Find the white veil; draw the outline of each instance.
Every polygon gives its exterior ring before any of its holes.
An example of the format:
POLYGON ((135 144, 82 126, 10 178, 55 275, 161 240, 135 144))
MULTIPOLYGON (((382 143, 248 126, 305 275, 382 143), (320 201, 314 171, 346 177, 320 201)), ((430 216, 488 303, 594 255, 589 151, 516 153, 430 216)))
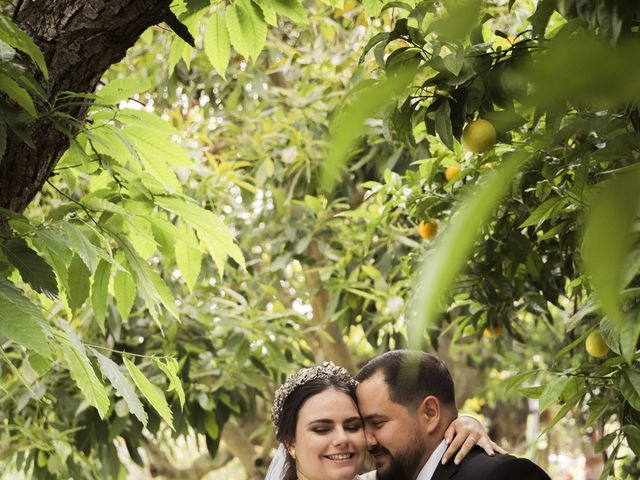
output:
POLYGON ((285 471, 287 457, 286 452, 284 445, 280 443, 275 455, 270 464, 266 475, 265 480, 283 480, 285 471))

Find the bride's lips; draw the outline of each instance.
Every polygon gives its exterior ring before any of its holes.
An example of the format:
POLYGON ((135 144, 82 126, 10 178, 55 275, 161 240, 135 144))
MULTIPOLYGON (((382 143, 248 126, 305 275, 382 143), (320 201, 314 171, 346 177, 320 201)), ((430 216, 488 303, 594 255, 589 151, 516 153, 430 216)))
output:
POLYGON ((334 454, 324 455, 324 458, 328 459, 334 462, 340 462, 338 463, 346 462, 350 462, 355 456, 356 455, 352 452, 347 452, 343 453, 338 453, 334 454))

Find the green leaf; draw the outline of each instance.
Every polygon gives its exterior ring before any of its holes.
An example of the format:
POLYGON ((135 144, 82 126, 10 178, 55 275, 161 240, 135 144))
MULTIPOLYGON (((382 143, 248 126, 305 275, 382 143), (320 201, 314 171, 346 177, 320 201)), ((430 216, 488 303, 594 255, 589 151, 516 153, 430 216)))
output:
POLYGON ((607 449, 613 442, 617 438, 618 434, 616 433, 609 433, 598 440, 594 446, 594 453, 601 453, 607 449))
POLYGON ((324 190, 331 191, 343 174, 347 160, 357 140, 369 128, 364 124, 366 120, 394 101, 396 96, 406 89, 415 76, 415 70, 411 68, 403 68, 384 80, 354 92, 349 95, 351 101, 333 120, 330 127, 331 135, 326 160, 321 164, 320 182, 324 190))
POLYGON ((125 400, 130 412, 138 418, 142 424, 146 427, 148 418, 143 406, 136 394, 134 389, 130 382, 122 373, 118 365, 109 358, 101 354, 93 348, 89 348, 97 360, 103 375, 107 378, 118 394, 125 400))
POLYGON ((38 114, 32 99, 27 90, 22 87, 10 77, 0 72, 0 90, 7 94, 12 99, 33 117, 37 117, 38 114))
POLYGON ((481 0, 445 0, 443 3, 447 10, 447 14, 442 18, 436 20, 429 25, 428 32, 435 32, 441 37, 450 40, 463 41, 478 24, 482 4, 481 0))
POLYGON ((640 202, 640 168, 636 166, 618 174, 611 179, 601 184, 597 190, 591 207, 587 217, 582 248, 586 271, 590 275, 595 293, 603 310, 615 324, 620 325, 624 320, 621 308, 621 296, 626 274, 627 259, 630 251, 632 227, 637 217, 636 211, 640 202))
POLYGON ((61 339, 60 346, 69 367, 71 376, 76 383, 88 402, 98 410, 99 414, 102 419, 106 418, 110 404, 105 387, 97 376, 89 359, 84 351, 77 348, 77 346, 67 339, 61 339))
POLYGON ((235 3, 227 6, 226 11, 225 19, 229 34, 231 43, 240 54, 248 58, 256 59, 263 47, 266 40, 267 26, 260 11, 248 0, 239 0, 235 3))
MULTIPOLYGON (((309 24, 306 13, 300 1, 298 0, 267 0, 267 1, 277 13, 289 18, 297 23, 306 25, 309 24)), ((380 0, 373 0, 378 1, 380 0)))
POLYGON ((557 402, 560 396, 566 387, 570 380, 570 377, 560 377, 555 379, 550 383, 546 386, 540 398, 540 411, 543 411, 547 409, 553 404, 557 402))
POLYGON ((544 37, 545 32, 550 19, 556 7, 556 0, 540 0, 537 5, 537 7, 533 15, 528 19, 533 28, 533 37, 544 37))
POLYGON ((109 283, 111 271, 111 266, 108 262, 101 260, 92 279, 91 292, 91 298, 94 318, 100 327, 101 331, 105 332, 104 326, 106 314, 109 287, 109 283))
POLYGON ((637 457, 640 457, 640 428, 635 425, 629 424, 623 426, 622 429, 625 435, 627 442, 629 446, 637 457))
POLYGON ((602 416, 605 411, 609 408, 610 404, 608 401, 600 399, 596 399, 589 404, 589 415, 585 423, 584 427, 585 429, 591 426, 602 416))
POLYGON ((624 397, 635 410, 640 411, 640 373, 632 369, 626 369, 621 374, 619 387, 621 392, 624 397))
POLYGON ((50 265, 44 260, 32 249, 27 244, 25 240, 21 239, 12 239, 4 242, 0 245, 7 258, 18 270, 23 281, 29 284, 36 292, 45 294, 49 298, 56 298, 58 294, 58 288, 54 272, 50 265))
POLYGON ((435 127, 436 132, 444 144, 451 150, 453 150, 453 136, 451 118, 451 110, 449 100, 445 99, 438 108, 436 112, 435 127))
POLYGON ((153 271, 146 261, 138 255, 129 241, 121 236, 117 236, 116 239, 123 251, 136 281, 138 292, 141 297, 145 302, 150 314, 160 328, 161 327, 160 318, 163 311, 163 307, 177 319, 179 319, 179 315, 175 305, 175 299, 166 284, 157 273, 153 271))
POLYGON ((122 270, 118 270, 114 277, 113 288, 113 292, 116 302, 116 307, 123 321, 128 319, 136 297, 137 288, 136 287, 136 283, 133 277, 128 271, 122 270))
POLYGON ((72 248, 85 264, 92 275, 95 271, 98 264, 98 255, 95 247, 89 240, 84 233, 81 228, 74 224, 69 222, 60 222, 70 242, 72 248))
POLYGON ((234 259, 240 266, 244 266, 244 257, 236 244, 229 230, 218 216, 194 203, 188 202, 176 197, 156 197, 156 205, 176 215, 183 221, 195 228, 201 242, 214 261, 222 276, 224 269, 224 263, 227 255, 234 259))
POLYGON ((164 363, 159 359, 155 359, 156 364, 166 375, 170 383, 168 390, 168 392, 175 391, 179 399, 181 407, 184 407, 185 399, 185 393, 181 382, 178 376, 179 364, 175 358, 170 357, 166 359, 164 363))
POLYGON ((148 90, 155 84, 151 77, 143 76, 128 76, 121 79, 116 79, 111 81, 100 89, 96 94, 96 102, 107 105, 116 104, 133 96, 138 93, 144 92, 148 90))
POLYGON ((208 22, 204 39, 204 51, 212 65, 221 77, 225 78, 225 74, 228 64, 230 56, 230 44, 229 33, 223 17, 218 13, 213 13, 208 22))
POLYGON ((90 291, 90 284, 91 274, 79 256, 75 255, 73 258, 68 270, 67 285, 68 285, 67 296, 69 307, 73 312, 80 309, 89 295, 90 291))
POLYGON ((466 264, 474 249, 475 244, 483 227, 488 224, 500 200, 507 194, 517 173, 526 163, 526 152, 520 152, 506 155, 501 165, 492 171, 481 181, 465 192, 458 207, 451 217, 450 223, 442 233, 436 237, 432 247, 428 251, 419 270, 416 286, 411 301, 408 320, 410 342, 415 348, 422 344, 423 334, 435 325, 437 318, 443 307, 443 301, 450 290, 458 274, 466 264))
POLYGON ((162 419, 173 429, 173 416, 162 391, 148 380, 144 374, 140 371, 136 365, 126 358, 123 357, 123 361, 136 385, 148 401, 151 406, 155 409, 162 419))
POLYGON ((640 312, 635 311, 626 316, 619 328, 620 340, 620 352, 626 361, 631 364, 637 349, 637 342, 640 335, 640 312))
POLYGON ((176 257, 176 263, 190 291, 193 291, 196 285, 199 274, 200 274, 202 258, 202 252, 200 248, 189 246, 193 242, 197 242, 195 235, 191 230, 185 229, 183 232, 193 237, 190 243, 186 243, 179 240, 176 243, 175 253, 176 257))
POLYGON ((48 72, 43 54, 37 45, 33 41, 33 40, 5 15, 0 14, 0 40, 13 47, 28 54, 32 58, 44 75, 45 79, 48 79, 48 72))
POLYGON ((47 339, 48 327, 39 307, 26 298, 19 289, 4 279, 0 277, 0 334, 33 351, 48 359, 52 357, 52 351, 49 340, 47 339))
POLYGON ((204 415, 204 423, 205 429, 209 437, 214 438, 218 438, 220 432, 216 417, 215 411, 206 411, 204 415))

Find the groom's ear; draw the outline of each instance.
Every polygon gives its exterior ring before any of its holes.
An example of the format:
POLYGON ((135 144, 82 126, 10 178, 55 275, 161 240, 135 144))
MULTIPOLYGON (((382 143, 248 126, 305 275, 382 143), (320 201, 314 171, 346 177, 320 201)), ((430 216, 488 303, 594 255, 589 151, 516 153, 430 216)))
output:
POLYGON ((418 415, 420 424, 424 427, 424 430, 428 433, 435 431, 439 426, 442 414, 440 402, 435 396, 426 396, 421 402, 418 407, 418 415))

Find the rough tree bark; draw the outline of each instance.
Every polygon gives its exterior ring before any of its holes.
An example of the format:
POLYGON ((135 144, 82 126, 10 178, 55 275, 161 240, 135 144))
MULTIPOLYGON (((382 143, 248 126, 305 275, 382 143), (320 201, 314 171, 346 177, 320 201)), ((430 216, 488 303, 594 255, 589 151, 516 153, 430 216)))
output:
MULTIPOLYGON (((14 16, 17 24, 30 35, 42 51, 49 70, 49 79, 45 82, 40 73, 34 71, 36 78, 40 80, 51 104, 61 92, 69 91, 82 93, 93 92, 99 80, 109 67, 123 58, 127 51, 147 28, 163 21, 168 16, 170 0, 39 0, 35 2, 18 2, 19 9, 14 16)), ((33 150, 14 135, 8 134, 6 154, 0 163, 0 206, 19 212, 23 211, 51 175, 56 164, 69 145, 69 137, 55 128, 46 106, 41 106, 44 114, 29 126, 29 133, 35 145, 33 150)), ((73 105, 62 111, 80 121, 84 120, 88 105, 73 105)), ((72 134, 76 132, 72 125, 67 125, 72 134)))

